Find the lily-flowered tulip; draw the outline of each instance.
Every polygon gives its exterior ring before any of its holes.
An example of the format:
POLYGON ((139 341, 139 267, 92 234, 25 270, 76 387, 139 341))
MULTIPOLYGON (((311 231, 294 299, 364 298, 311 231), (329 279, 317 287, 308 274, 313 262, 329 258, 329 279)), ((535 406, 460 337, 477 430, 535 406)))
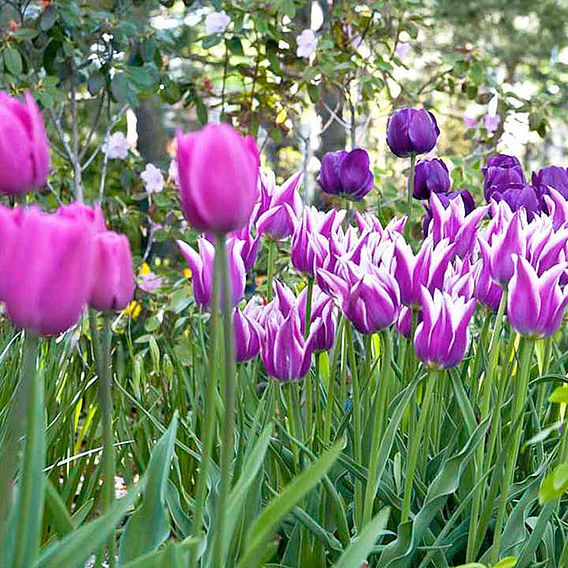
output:
POLYGON ((285 382, 302 379, 308 372, 311 360, 311 352, 301 330, 300 315, 297 306, 294 306, 285 317, 278 309, 271 309, 263 321, 264 339, 261 348, 261 357, 268 376, 280 381, 285 382))
POLYGON ((356 148, 349 152, 342 150, 325 154, 322 160, 321 169, 317 181, 323 192, 333 195, 339 195, 356 202, 362 199, 372 190, 374 183, 374 177, 370 169, 370 160, 366 149, 356 148))
POLYGON ((5 91, 0 91, 0 193, 11 194, 18 194, 26 192, 42 187, 46 183, 49 172, 50 162, 48 142, 44 123, 39 109, 35 101, 29 92, 25 92, 23 101, 9 95, 5 91))
POLYGON ((555 166, 548 166, 532 174, 532 185, 538 189, 541 194, 548 194, 550 189, 554 189, 566 199, 568 199, 568 168, 566 168, 555 166))
POLYGON ((566 226, 568 222, 568 200, 560 193, 554 189, 550 188, 549 187, 547 195, 544 195, 544 201, 549 215, 553 222, 555 229, 566 226))
POLYGON ((464 201, 460 198, 449 200, 446 207, 438 195, 432 194, 430 201, 430 210, 431 220, 429 224, 427 234, 431 235, 434 243, 438 243, 444 239, 456 244, 456 255, 465 256, 472 252, 477 236, 477 228, 482 219, 486 216, 489 207, 480 207, 467 214, 464 201))
POLYGON ((432 295, 427 289, 422 288, 422 321, 417 328, 414 343, 416 356, 427 366, 436 369, 446 369, 454 367, 463 360, 469 342, 469 335, 468 326, 475 307, 475 298, 467 301, 461 296, 454 296, 440 290, 435 290, 432 295))
POLYGON ((390 236, 396 233, 403 235, 407 220, 407 216, 395 217, 383 228, 383 227, 379 219, 369 211, 361 213, 355 210, 354 213, 354 218, 361 233, 368 231, 378 232, 381 236, 385 234, 390 236))
POLYGON ((431 290, 443 288, 445 274, 449 263, 455 255, 456 243, 451 243, 446 239, 435 245, 429 236, 423 243, 420 250, 414 255, 411 248, 402 237, 395 241, 394 253, 396 261, 394 276, 400 287, 401 302, 408 307, 415 308, 421 306, 422 296, 421 288, 424 286, 431 290))
POLYGON ((433 114, 425 109, 403 108, 392 114, 389 118, 387 126, 387 143, 392 152, 399 157, 408 157, 412 155, 423 154, 430 152, 434 147, 440 132, 435 118, 433 114))
POLYGON ((187 134, 177 133, 177 158, 180 187, 181 206, 187 220, 196 230, 216 233, 225 233, 242 228, 249 220, 258 196, 258 183, 259 156, 255 141, 252 137, 244 137, 229 125, 210 123, 197 132, 187 134))
POLYGON ((133 270, 130 246, 127 236, 110 231, 103 231, 94 236, 93 282, 88 303, 94 308, 101 311, 112 311, 125 309, 132 301, 135 289, 135 278, 133 270))
POLYGON ((241 229, 231 233, 230 236, 242 242, 242 247, 241 254, 246 272, 251 272, 253 269, 257 258, 260 241, 260 235, 253 236, 251 230, 251 225, 250 223, 241 229))
POLYGON ((313 315, 308 339, 308 349, 312 352, 316 352, 329 351, 334 345, 336 333, 336 318, 335 307, 331 298, 328 298, 328 300, 322 303, 321 310, 316 311, 313 315))
POLYGON ((87 302, 92 287, 93 229, 89 223, 62 218, 32 209, 24 214, 14 242, 5 276, 7 284, 3 292, 8 315, 14 325, 38 335, 56 335, 72 327, 79 319, 87 302))
POLYGON ((568 301, 568 292, 560 287, 559 281, 567 266, 555 266, 546 271, 540 276, 527 260, 515 254, 514 259, 514 273, 509 285, 509 294, 507 304, 507 315, 512 328, 520 334, 536 338, 544 338, 553 335, 560 327, 568 301))
POLYGON ((69 204, 60 206, 56 211, 56 215, 62 217, 79 221, 82 220, 92 225, 95 233, 106 231, 107 227, 103 212, 100 204, 97 204, 92 207, 78 201, 69 204))
POLYGON ((235 353, 237 362, 244 362, 252 359, 258 355, 260 351, 261 339, 262 332, 259 323, 246 311, 250 304, 242 312, 236 307, 233 313, 233 322, 235 337, 235 353))
MULTIPOLYGON (((211 242, 204 237, 198 237, 198 252, 186 243, 178 239, 177 243, 192 272, 193 293, 196 303, 203 308, 209 308, 212 300, 215 247, 211 242)), ((229 269, 231 302, 234 307, 244 296, 246 279, 246 272, 241 254, 242 242, 230 237, 227 241, 227 250, 229 269)))
POLYGON ((429 199, 432 193, 447 193, 450 188, 451 182, 446 164, 441 159, 421 160, 416 166, 413 191, 414 198, 421 200, 425 200, 429 199))
POLYGON ((292 235, 303 207, 302 201, 298 190, 302 182, 303 172, 296 173, 280 186, 276 186, 274 175, 271 171, 269 174, 261 177, 261 193, 260 202, 255 210, 256 226, 258 234, 265 234, 274 239, 283 239, 292 235))
POLYGON ((497 312, 503 293, 503 288, 494 281, 491 276, 490 263, 489 259, 482 256, 472 268, 472 272, 474 281, 474 296, 479 302, 494 312, 497 312))
POLYGON ((499 154, 488 159, 486 167, 482 168, 484 179, 484 194, 487 201, 491 200, 494 191, 502 191, 502 188, 512 183, 517 184, 525 184, 525 176, 521 165, 519 161, 516 157, 504 154, 499 154))
POLYGON ((327 283, 329 288, 337 299, 342 312, 358 331, 365 334, 371 334, 387 328, 396 321, 400 307, 400 294, 399 287, 395 279, 387 272, 370 265, 362 267, 358 266, 351 262, 347 262, 343 266, 344 270, 341 276, 323 270, 321 276, 327 283))

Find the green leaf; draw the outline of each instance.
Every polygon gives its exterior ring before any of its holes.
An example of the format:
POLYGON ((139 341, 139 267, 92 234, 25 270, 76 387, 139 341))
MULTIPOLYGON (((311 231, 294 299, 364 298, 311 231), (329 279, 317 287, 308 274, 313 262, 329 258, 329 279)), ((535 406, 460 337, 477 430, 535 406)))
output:
POLYGON ((350 568, 362 565, 373 548, 380 534, 386 527, 390 512, 390 508, 386 508, 381 511, 367 524, 355 539, 343 553, 338 561, 334 566, 336 568, 350 568))
POLYGON ((568 464, 561 464, 554 469, 544 480, 539 491, 539 500, 541 504, 543 504, 558 498, 568 491, 568 464))
POLYGON ((47 479, 45 484, 46 492, 46 509, 52 514, 55 529, 58 535, 62 537, 72 532, 75 527, 70 515, 67 510, 65 503, 51 481, 47 479))
POLYGON ((568 404, 568 385, 563 385, 556 388, 552 393, 549 398, 549 402, 556 403, 568 404))
POLYGON ((247 544, 245 548, 246 552, 238 565, 241 568, 256 566, 262 558, 268 540, 283 519, 322 478, 332 466, 341 452, 344 442, 340 441, 327 451, 314 463, 291 481, 280 494, 276 496, 262 512, 249 531, 247 544))
POLYGON ((12 47, 8 47, 3 51, 3 55, 5 67, 8 72, 17 77, 21 74, 22 70, 22 59, 20 54, 17 49, 12 47))
POLYGON ((124 73, 116 73, 112 79, 111 84, 111 91, 114 98, 117 102, 123 102, 127 100, 130 94, 130 90, 128 80, 124 73))
POLYGON ((145 474, 146 482, 141 506, 132 516, 126 525, 120 541, 119 560, 121 564, 134 559, 142 555, 155 550, 167 539, 170 533, 170 526, 165 504, 165 495, 172 457, 174 452, 178 419, 176 412, 168 429, 156 445, 152 454, 145 474))
POLYGON ((238 37, 232 37, 228 42, 228 46, 231 52, 236 55, 240 56, 244 56, 244 52, 243 47, 241 41, 238 37))
POLYGON ((39 35, 39 31, 29 28, 21 28, 12 32, 12 37, 18 40, 22 41, 29 40, 33 39, 39 35))
POLYGON ((192 549, 197 547, 201 541, 201 537, 191 537, 180 543, 171 543, 166 547, 158 551, 152 552, 125 564, 120 568, 156 568, 162 566, 170 568, 184 568, 188 565, 189 553, 192 549))
POLYGON ((222 36, 219 34, 214 34, 216 35, 211 35, 204 38, 202 42, 202 47, 206 49, 213 47, 219 44, 222 40, 222 36))

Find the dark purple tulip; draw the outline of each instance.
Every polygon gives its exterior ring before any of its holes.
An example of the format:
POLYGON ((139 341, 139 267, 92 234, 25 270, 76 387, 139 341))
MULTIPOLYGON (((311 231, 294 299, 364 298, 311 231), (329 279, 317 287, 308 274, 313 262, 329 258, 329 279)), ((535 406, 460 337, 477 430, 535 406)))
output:
POLYGON ((482 168, 484 176, 484 194, 487 201, 491 200, 492 194, 496 191, 501 191, 503 187, 513 183, 525 183, 525 176, 521 165, 519 161, 516 157, 504 154, 499 154, 488 159, 486 167, 482 168))
POLYGON ((413 193, 414 198, 421 200, 429 199, 432 192, 437 193, 447 193, 450 188, 451 182, 446 164, 441 159, 421 160, 416 166, 413 193))
POLYGON ((559 192, 565 199, 568 199, 568 168, 564 168, 556 166, 548 166, 532 174, 532 185, 538 189, 542 195, 549 193, 549 188, 552 188, 559 192))
POLYGON ((517 183, 513 183, 500 187, 491 193, 491 198, 497 201, 505 201, 510 207, 512 211, 516 211, 521 208, 525 208, 529 221, 537 213, 541 212, 543 208, 543 203, 541 195, 536 188, 529 184, 517 183))
POLYGON ((387 143, 392 152, 399 157, 408 157, 414 155, 427 153, 434 148, 438 137, 440 133, 436 120, 433 114, 425 109, 403 108, 392 114, 389 118, 387 125, 387 143))
POLYGON ((363 199, 373 188, 374 178, 370 168, 369 156, 365 149, 356 148, 349 152, 344 150, 326 153, 322 160, 321 170, 317 180, 323 192, 333 195, 341 195, 355 201, 363 199))

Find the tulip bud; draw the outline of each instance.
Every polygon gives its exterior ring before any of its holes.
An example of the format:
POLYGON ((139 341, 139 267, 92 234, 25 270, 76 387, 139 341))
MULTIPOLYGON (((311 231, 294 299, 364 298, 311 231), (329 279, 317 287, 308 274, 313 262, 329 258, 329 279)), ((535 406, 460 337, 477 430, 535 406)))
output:
POLYGON ((94 308, 101 311, 113 311, 125 309, 129 305, 133 298, 135 287, 135 283, 130 246, 126 236, 110 231, 105 231, 95 235, 94 244, 93 283, 89 300, 89 304, 94 308))
POLYGON ((540 194, 548 194, 551 188, 557 191, 566 199, 568 199, 568 168, 564 168, 556 166, 548 166, 532 174, 532 185, 537 188, 540 194))
POLYGON ((0 241, 2 245, 0 248, 0 275, 3 275, 0 279, 0 301, 4 300, 4 288, 10 284, 5 277, 10 262, 10 258, 18 235, 18 230, 21 224, 23 218, 24 210, 19 207, 15 209, 11 209, 0 205, 0 241))
POLYGON ((225 233, 242 228, 249 219, 258 195, 257 183, 259 162, 258 150, 252 137, 243 137, 237 131, 227 124, 208 124, 198 132, 187 134, 177 133, 177 156, 181 203, 183 211, 189 223, 197 230, 218 233, 225 233))
POLYGON ((372 190, 374 183, 374 178, 370 168, 370 160, 366 149, 356 148, 349 152, 342 150, 325 154, 322 160, 321 169, 317 181, 323 192, 333 195, 341 195, 356 202, 362 199, 372 190))
POLYGON ((407 157, 414 155, 427 153, 433 149, 440 133, 436 120, 433 114, 425 109, 402 108, 392 114, 389 118, 387 125, 387 143, 392 152, 399 157, 407 157))
POLYGON ((491 199, 498 201, 505 201, 510 207, 512 211, 516 211, 524 207, 529 220, 533 218, 535 214, 540 213, 543 209, 543 201, 542 196, 535 187, 528 184, 520 183, 513 183, 496 188, 491 194, 491 199))
POLYGON ((431 193, 447 193, 450 188, 451 182, 446 164, 441 159, 421 160, 416 166, 414 182, 413 195, 415 199, 425 200, 430 198, 431 193))
POLYGON ((516 157, 503 154, 499 154, 488 159, 486 167, 482 168, 484 179, 484 192, 486 200, 489 202, 494 192, 499 191, 506 186, 512 183, 517 184, 525 184, 525 177, 522 167, 519 161, 516 157))
POLYGON ((60 206, 56 211, 56 215, 62 217, 78 221, 85 221, 93 225, 94 232, 97 233, 102 232, 107 230, 107 226, 101 206, 97 204, 91 207, 81 202, 76 201, 69 204, 60 206))
POLYGON ((87 302, 92 287, 93 229, 89 224, 43 213, 36 210, 29 210, 24 216, 15 241, 6 275, 6 287, 4 294, 8 316, 16 326, 39 335, 56 335, 68 329, 78 321, 87 302))
POLYGON ((43 119, 37 104, 27 91, 24 95, 24 102, 0 90, 0 192, 8 194, 18 194, 27 192, 45 185, 49 172, 49 147, 43 119))
POLYGON ((257 356, 260 350, 261 336, 261 330, 259 324, 245 312, 242 312, 236 307, 233 313, 233 322, 235 337, 235 353, 237 362, 244 362, 252 359, 257 356))

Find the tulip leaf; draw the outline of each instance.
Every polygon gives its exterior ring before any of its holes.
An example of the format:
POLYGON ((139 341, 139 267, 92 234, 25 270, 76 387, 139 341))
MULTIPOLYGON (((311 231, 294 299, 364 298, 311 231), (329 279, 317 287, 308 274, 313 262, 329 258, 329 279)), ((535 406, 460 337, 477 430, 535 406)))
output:
POLYGON ((563 385, 556 388, 549 397, 549 401, 553 403, 557 403, 568 404, 568 385, 563 385))

